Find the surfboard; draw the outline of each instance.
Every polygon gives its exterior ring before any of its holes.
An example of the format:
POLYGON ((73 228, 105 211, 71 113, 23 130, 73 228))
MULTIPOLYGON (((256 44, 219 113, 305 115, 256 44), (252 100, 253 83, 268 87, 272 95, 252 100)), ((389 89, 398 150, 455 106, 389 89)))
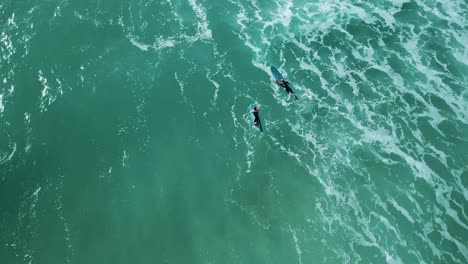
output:
MULTIPOLYGON (((261 132, 263 132, 261 121, 259 119, 259 122, 255 125, 252 126, 258 131, 261 132)), ((252 104, 250 104, 249 108, 249 112, 252 112, 255 106, 256 106, 253 102, 252 104)), ((251 114, 249 116, 252 122, 255 120, 255 117, 253 113, 249 113, 251 114)))
MULTIPOLYGON (((280 73, 276 67, 272 66, 271 65, 271 70, 273 77, 275 80, 276 81, 283 81, 284 79, 284 78, 280 73)), ((298 98, 294 93, 292 89, 287 85, 287 81, 286 84, 282 84, 281 86, 286 89, 286 92, 291 95, 293 95, 295 100, 298 100, 298 98), (287 86, 284 86, 285 85, 287 86)))
POLYGON ((272 66, 271 67, 271 72, 275 81, 280 81, 284 79, 283 77, 280 73, 276 67, 272 66))

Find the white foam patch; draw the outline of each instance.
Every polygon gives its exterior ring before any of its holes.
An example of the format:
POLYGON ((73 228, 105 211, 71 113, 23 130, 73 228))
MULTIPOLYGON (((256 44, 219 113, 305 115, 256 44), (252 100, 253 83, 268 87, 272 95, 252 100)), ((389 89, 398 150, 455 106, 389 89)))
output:
POLYGON ((198 30, 197 36, 201 39, 211 39, 212 37, 212 32, 209 28, 209 25, 207 19, 206 12, 201 5, 197 4, 196 0, 189 0, 189 3, 195 13, 197 18, 198 18, 197 27, 197 32, 198 30))
MULTIPOLYGON (((51 105, 58 97, 58 96, 63 94, 62 85, 61 81, 57 78, 56 80, 55 78, 55 85, 53 86, 49 82, 42 70, 39 70, 38 75, 38 80, 40 83, 42 87, 40 103, 41 112, 46 111, 47 111, 47 107, 51 105)), ((53 74, 53 71, 50 73, 53 74)))
POLYGON ((139 42, 132 37, 130 35, 129 39, 132 44, 138 48, 143 51, 148 51, 148 49, 150 46, 139 42))
POLYGON ((36 205, 38 201, 39 197, 39 192, 41 191, 41 187, 38 187, 34 193, 32 193, 31 197, 32 201, 30 207, 30 211, 32 218, 36 218, 36 205))
POLYGON ((389 264, 397 264, 404 263, 401 260, 401 259, 396 256, 394 256, 390 255, 387 251, 384 251, 386 262, 389 264))
MULTIPOLYGON (((406 192, 406 196, 411 202, 414 206, 413 209, 414 207, 417 211, 417 215, 419 219, 422 219, 423 215, 424 214, 422 209, 420 205, 417 201, 410 193, 406 192)), ((414 213, 413 214, 414 216, 414 213)))
POLYGON ((123 167, 127 167, 128 164, 127 163, 129 157, 128 156, 126 150, 123 150, 123 152, 121 162, 122 163, 121 166, 123 167))
MULTIPOLYGON (((468 202, 468 189, 463 185, 462 178, 466 170, 467 172, 468 168, 468 167, 465 167, 465 168, 457 170, 455 169, 451 169, 450 171, 452 175, 454 175, 456 182, 457 185, 461 191, 466 201, 467 200, 468 202)), ((468 217, 464 217, 467 218, 468 220, 468 217)))
MULTIPOLYGON (((246 171, 246 173, 248 173, 252 172, 252 168, 254 155, 255 154, 254 147, 254 146, 251 142, 247 137, 249 134, 247 130, 247 129, 245 129, 244 134, 244 142, 246 142, 247 146, 247 151, 245 155, 247 168, 246 171)), ((248 129, 253 129, 251 128, 252 124, 249 119, 247 122, 248 126, 248 129)))
POLYGON ((169 38, 164 38, 161 36, 160 36, 156 38, 155 43, 153 47, 157 50, 174 47, 177 43, 177 41, 173 39, 169 38))
POLYGON ((13 45, 13 43, 10 36, 6 33, 3 31, 0 35, 0 49, 2 52, 2 57, 4 61, 8 61, 15 52, 15 48, 13 45))
POLYGON ((13 94, 15 86, 14 88, 14 85, 10 85, 10 89, 8 91, 8 95, 11 96, 13 94))
POLYGON ((278 20, 283 26, 288 27, 290 26, 291 21, 293 17, 293 13, 291 9, 293 6, 293 2, 291 1, 287 1, 286 4, 278 4, 278 8, 275 14, 279 18, 278 20))
POLYGON ((15 13, 12 13, 11 17, 8 18, 7 23, 8 26, 12 26, 12 27, 16 28, 18 27, 16 23, 15 22, 15 13))
MULTIPOLYGON (((231 109, 231 115, 233 122, 234 127, 237 128, 240 126, 239 123, 235 109, 235 104, 232 104, 231 109)), ((237 144, 236 145, 237 147, 237 144)))
POLYGON ((296 251, 298 258, 300 264, 302 264, 302 251, 300 247, 298 238, 297 237, 296 232, 289 224, 289 230, 293 238, 293 239, 295 246, 296 251))
POLYGON ((410 223, 414 224, 415 222, 413 218, 412 218, 410 213, 404 208, 397 203, 394 199, 391 199, 390 202, 396 210, 397 209, 410 223))
POLYGON ((387 26, 393 29, 396 22, 395 18, 393 16, 394 14, 388 12, 388 11, 381 9, 377 8, 373 10, 379 15, 379 16, 383 18, 387 26))
POLYGON ((39 193, 41 189, 41 187, 40 187, 37 189, 36 190, 33 194, 33 197, 34 195, 37 199, 39 193))
MULTIPOLYGON (((444 100, 449 106, 453 112, 457 115, 457 119, 466 124, 468 124, 468 108, 465 98, 455 95, 452 90, 439 76, 446 74, 430 68, 423 63, 420 55, 419 54, 419 50, 420 34, 413 34, 412 37, 405 43, 403 45, 411 55, 412 59, 411 64, 415 65, 418 71, 425 75, 427 79, 427 83, 416 82, 416 85, 420 87, 423 92, 428 86, 429 86, 439 93, 438 96, 444 100)), ((424 114, 432 119, 431 125, 437 130, 440 123, 445 120, 436 108, 424 100, 421 100, 429 110, 427 114, 424 114)))
MULTIPOLYGON (((184 32, 189 28, 183 23, 184 21, 180 14, 177 13, 176 8, 169 0, 165 1, 170 9, 171 18, 179 24, 180 31, 174 32, 174 36, 165 36, 159 35, 155 37, 154 43, 150 44, 144 43, 138 40, 138 35, 140 32, 135 32, 135 26, 130 22, 128 27, 123 17, 119 17, 118 23, 127 34, 127 37, 131 44, 143 51, 147 51, 151 49, 158 51, 168 48, 173 48, 180 44, 185 43, 191 44, 198 41, 212 40, 212 32, 209 26, 206 10, 195 0, 189 0, 189 4, 197 19, 196 28, 196 33, 193 35, 189 35, 184 32)), ((138 30, 144 30, 149 22, 145 22, 138 30)), ((193 25, 189 25, 190 28, 193 25)))
POLYGON ((459 218, 457 211, 452 208, 448 197, 450 197, 452 191, 452 187, 450 187, 445 183, 443 184, 437 185, 436 190, 435 188, 437 202, 445 209, 446 214, 452 218, 455 222, 466 230, 468 230, 468 226, 459 218))
POLYGON ((2 154, 4 153, 0 153, 0 165, 1 165, 11 160, 13 157, 17 149, 17 144, 15 143, 13 143, 12 149, 10 153, 8 154, 9 153, 2 154))
POLYGON ((57 6, 54 11, 53 17, 55 18, 61 16, 61 10, 60 6, 57 6))
POLYGON ((3 101, 4 95, 2 94, 0 94, 0 114, 4 112, 5 106, 3 101))
POLYGON ((177 72, 175 72, 174 75, 175 79, 177 82, 179 86, 180 90, 182 96, 184 97, 184 87, 185 87, 184 83, 180 80, 177 74, 177 72))
POLYGON ((329 84, 327 80, 322 76, 322 72, 318 69, 318 67, 311 62, 310 58, 302 58, 297 60, 299 60, 299 67, 304 70, 309 71, 314 74, 318 76, 320 79, 322 89, 326 89, 329 84), (307 62, 303 61, 307 59, 307 62))
POLYGON ((185 84, 180 78, 177 73, 176 71, 174 74, 174 77, 177 82, 180 89, 181 95, 184 102, 186 104, 190 107, 192 114, 192 118, 194 118, 195 114, 195 109, 192 103, 186 96, 184 93, 185 84))
POLYGON ((405 152, 398 146, 400 143, 393 129, 391 136, 385 129, 381 127, 376 130, 372 130, 356 121, 355 123, 353 124, 363 132, 363 136, 361 140, 368 143, 379 142, 386 153, 392 153, 397 155, 403 158, 407 163, 413 171, 413 175, 423 178, 425 181, 431 185, 434 185, 433 178, 435 174, 424 162, 417 160, 405 152))
POLYGON ((446 223, 442 220, 440 218, 436 217, 435 219, 436 223, 440 226, 442 230, 438 230, 439 232, 442 236, 443 237, 449 241, 454 243, 458 249, 460 253, 464 256, 466 262, 467 260, 468 262, 468 249, 465 243, 459 241, 451 235, 448 231, 446 223))
POLYGON ((111 166, 106 170, 108 171, 100 172, 100 173, 98 177, 100 179, 102 179, 106 177, 106 176, 108 177, 112 176, 112 166, 111 166))
POLYGON ((397 229, 397 228, 392 225, 389 220, 382 215, 379 214, 375 212, 371 212, 371 216, 372 215, 378 219, 384 226, 386 228, 394 233, 394 235, 399 239, 395 242, 401 243, 405 241, 401 238, 400 233, 397 229))
POLYGON ((404 5, 402 4, 408 3, 412 0, 393 0, 389 3, 391 3, 395 6, 399 8, 400 8, 404 5))
POLYGON ((63 183, 64 175, 59 175, 59 182, 58 182, 56 187, 55 187, 57 195, 55 202, 56 207, 57 211, 57 215, 63 227, 65 235, 65 243, 67 247, 66 263, 71 263, 71 258, 74 254, 74 249, 73 249, 69 226, 63 212, 63 206, 62 202, 63 198, 63 183))
POLYGON ((41 93, 43 98, 47 96, 50 88, 47 80, 43 75, 42 71, 40 69, 38 78, 42 85, 42 89, 41 93))
POLYGON ((25 153, 29 153, 31 149, 32 146, 31 141, 32 130, 31 125, 31 114, 27 113, 24 113, 24 125, 26 129, 26 134, 27 132, 25 143, 25 153))
POLYGON ((287 147, 280 143, 280 142, 277 138, 270 134, 267 135, 272 141, 274 146, 279 147, 279 150, 291 157, 295 159, 299 165, 305 169, 309 174, 319 181, 319 183, 323 186, 325 193, 329 196, 334 197, 338 201, 343 201, 343 196, 335 187, 329 180, 322 179, 322 177, 326 177, 328 175, 322 175, 317 169, 313 169, 305 162, 301 159, 305 156, 299 154, 294 152, 291 148, 287 147))
POLYGON ((213 97, 210 101, 212 105, 216 105, 218 97, 219 90, 220 84, 212 79, 213 76, 209 70, 208 71, 206 75, 206 78, 212 83, 215 88, 214 92, 213 97))

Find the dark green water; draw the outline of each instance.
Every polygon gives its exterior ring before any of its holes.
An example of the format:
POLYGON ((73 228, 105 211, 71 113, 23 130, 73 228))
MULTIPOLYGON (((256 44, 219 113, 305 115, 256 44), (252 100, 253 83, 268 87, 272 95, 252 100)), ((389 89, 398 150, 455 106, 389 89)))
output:
POLYGON ((24 1, 0 0, 0 263, 432 263, 468 263, 468 6, 465 1, 353 1, 258 0, 240 1, 174 0, 24 1), (271 80, 270 65, 278 67, 300 99, 296 103, 271 80), (252 102, 258 103, 265 132, 259 135, 242 116, 252 102))

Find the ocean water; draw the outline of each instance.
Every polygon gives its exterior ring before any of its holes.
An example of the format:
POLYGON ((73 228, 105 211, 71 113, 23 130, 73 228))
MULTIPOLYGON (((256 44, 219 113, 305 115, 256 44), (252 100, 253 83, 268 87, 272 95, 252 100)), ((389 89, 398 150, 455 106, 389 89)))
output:
POLYGON ((23 0, 0 0, 0 264, 32 263, 380 263, 468 263, 468 2, 453 0, 272 0, 23 0), (272 64, 279 68, 300 100, 294 101, 274 83, 269 69, 272 64), (243 115, 251 102, 258 103, 265 133, 257 133, 243 115))

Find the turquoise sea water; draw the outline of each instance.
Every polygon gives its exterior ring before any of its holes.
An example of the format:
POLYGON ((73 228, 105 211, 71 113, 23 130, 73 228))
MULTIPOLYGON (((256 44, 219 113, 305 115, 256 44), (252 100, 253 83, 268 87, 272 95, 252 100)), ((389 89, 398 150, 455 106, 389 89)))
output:
POLYGON ((468 5, 466 1, 404 0, 387 1, 331 0, 111 0, 0 0, 0 263, 358 263, 468 263, 468 5), (300 99, 295 102, 272 81, 269 66, 278 67, 300 99), (265 133, 259 134, 250 125, 250 120, 242 117, 251 102, 258 103, 265 133))

